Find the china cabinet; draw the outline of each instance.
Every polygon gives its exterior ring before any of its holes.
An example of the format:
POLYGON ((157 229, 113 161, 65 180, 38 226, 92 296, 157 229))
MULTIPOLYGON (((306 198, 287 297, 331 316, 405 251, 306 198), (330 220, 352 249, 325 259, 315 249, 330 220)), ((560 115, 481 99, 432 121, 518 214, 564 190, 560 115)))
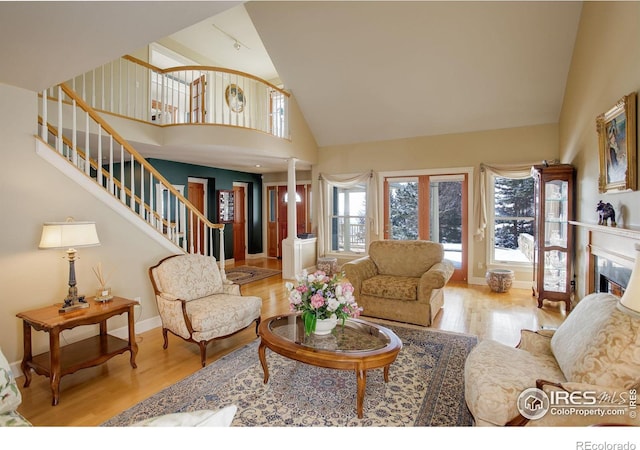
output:
POLYGON ((537 298, 538 308, 542 307, 544 300, 556 302, 561 301, 565 302, 567 313, 571 308, 572 286, 573 230, 568 221, 573 220, 574 208, 574 194, 575 170, 573 166, 568 164, 557 164, 555 165, 536 165, 532 167, 532 175, 535 181, 535 239, 533 269, 533 295, 537 298))

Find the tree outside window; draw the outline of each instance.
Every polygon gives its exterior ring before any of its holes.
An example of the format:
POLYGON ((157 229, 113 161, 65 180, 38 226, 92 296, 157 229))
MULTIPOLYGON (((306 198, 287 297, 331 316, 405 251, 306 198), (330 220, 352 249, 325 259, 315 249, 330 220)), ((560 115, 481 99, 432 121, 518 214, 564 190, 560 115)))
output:
POLYGON ((495 176, 493 195, 494 218, 492 242, 492 262, 503 263, 530 263, 530 257, 525 250, 528 242, 533 242, 535 234, 534 211, 534 181, 532 177, 521 179, 514 179, 495 176))

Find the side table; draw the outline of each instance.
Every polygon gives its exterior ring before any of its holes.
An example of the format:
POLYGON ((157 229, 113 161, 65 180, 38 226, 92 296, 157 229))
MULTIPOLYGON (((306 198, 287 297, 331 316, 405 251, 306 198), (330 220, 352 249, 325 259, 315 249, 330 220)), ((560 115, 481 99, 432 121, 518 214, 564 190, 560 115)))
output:
POLYGON ((58 405, 60 381, 62 377, 82 369, 102 364, 114 356, 129 351, 131 367, 136 368, 135 359, 138 349, 135 339, 134 312, 135 301, 119 297, 115 297, 109 302, 96 302, 93 297, 87 299, 89 308, 62 313, 58 312, 59 304, 19 313, 17 317, 23 320, 24 354, 21 366, 25 379, 24 388, 29 387, 31 380, 31 368, 38 374, 49 377, 53 406, 58 405), (60 347, 60 333, 64 330, 84 325, 94 325, 99 324, 100 334, 62 347, 60 347), (128 313, 128 340, 124 340, 107 333, 107 319, 124 313, 128 313), (49 352, 33 356, 31 334, 33 329, 49 333, 49 352))

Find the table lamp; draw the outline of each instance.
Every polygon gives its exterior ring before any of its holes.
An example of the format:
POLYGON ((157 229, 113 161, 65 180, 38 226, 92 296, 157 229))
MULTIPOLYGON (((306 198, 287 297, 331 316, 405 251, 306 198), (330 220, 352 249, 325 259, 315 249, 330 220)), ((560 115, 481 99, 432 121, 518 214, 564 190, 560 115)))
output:
POLYGON ((625 291, 618 304, 618 309, 637 318, 640 318, 640 244, 635 244, 636 254, 635 264, 625 291))
POLYGON ((78 296, 76 284, 75 267, 75 262, 77 258, 77 252, 76 247, 83 247, 96 246, 100 245, 95 225, 95 222, 76 222, 70 217, 66 222, 48 222, 43 224, 41 240, 39 246, 40 249, 66 249, 67 257, 69 261, 69 286, 68 295, 58 312, 66 312, 82 308, 86 308, 90 305, 85 301, 84 296, 78 296))

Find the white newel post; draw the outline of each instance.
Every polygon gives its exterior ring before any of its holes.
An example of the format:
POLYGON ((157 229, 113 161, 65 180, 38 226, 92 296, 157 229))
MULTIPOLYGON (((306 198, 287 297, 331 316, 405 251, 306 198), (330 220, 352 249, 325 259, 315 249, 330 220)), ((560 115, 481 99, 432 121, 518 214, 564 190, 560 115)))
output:
POLYGON ((223 227, 218 229, 219 233, 219 260, 220 264, 219 264, 221 276, 223 281, 227 280, 225 270, 225 258, 224 235, 224 224, 223 227))
POLYGON ((302 268, 301 241, 297 236, 296 209, 296 180, 295 167, 296 159, 291 157, 288 161, 287 206, 287 238, 282 241, 282 247, 283 253, 282 258, 282 275, 284 279, 294 279, 297 274, 301 272, 302 268))

